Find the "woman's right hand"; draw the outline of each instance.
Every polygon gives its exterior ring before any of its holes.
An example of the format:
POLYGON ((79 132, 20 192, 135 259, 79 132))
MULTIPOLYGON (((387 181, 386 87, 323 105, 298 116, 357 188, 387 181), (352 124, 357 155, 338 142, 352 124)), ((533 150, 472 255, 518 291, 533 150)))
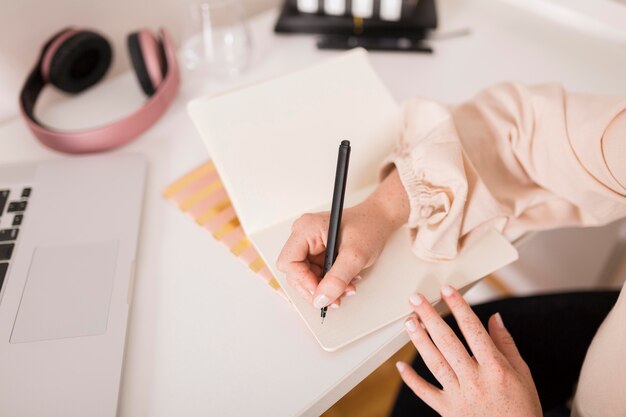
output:
POLYGON ((374 263, 382 251, 387 240, 394 231, 407 221, 409 208, 407 197, 396 171, 393 171, 367 200, 343 211, 338 255, 332 268, 322 277, 322 271, 326 247, 330 213, 326 212, 303 215, 294 223, 291 234, 283 248, 277 262, 277 268, 286 275, 288 283, 297 290, 302 297, 308 300, 317 308, 328 306, 338 307, 343 295, 354 295, 356 291, 353 281, 358 278, 361 271, 374 263))

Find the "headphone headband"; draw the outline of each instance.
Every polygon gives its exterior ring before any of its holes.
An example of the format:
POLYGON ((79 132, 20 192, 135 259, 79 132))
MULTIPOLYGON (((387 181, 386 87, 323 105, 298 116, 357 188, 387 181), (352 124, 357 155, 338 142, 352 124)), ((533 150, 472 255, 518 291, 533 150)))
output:
POLYGON ((40 141, 47 146, 59 151, 78 154, 104 151, 126 144, 150 128, 162 116, 176 96, 180 83, 180 75, 174 45, 168 33, 164 29, 159 30, 167 71, 162 81, 158 85, 154 93, 142 107, 114 123, 91 129, 67 132, 57 130, 47 127, 39 122, 34 115, 34 109, 37 98, 49 80, 49 70, 53 55, 60 45, 78 31, 74 29, 70 29, 56 37, 46 45, 35 67, 28 77, 20 95, 21 112, 29 128, 40 141))

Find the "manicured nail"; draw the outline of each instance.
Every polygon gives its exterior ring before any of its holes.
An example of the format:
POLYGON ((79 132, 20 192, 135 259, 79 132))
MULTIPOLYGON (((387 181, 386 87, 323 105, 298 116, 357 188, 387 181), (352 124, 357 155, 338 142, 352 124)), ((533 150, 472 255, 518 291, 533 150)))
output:
POLYGON ((328 305, 330 301, 328 297, 326 295, 322 294, 316 297, 314 301, 314 306, 317 308, 322 308, 328 305))
POLYGON ((356 291, 352 290, 350 290, 346 292, 346 296, 351 297, 355 295, 356 295, 356 291))
POLYGON ((497 324, 500 328, 504 328, 505 327, 501 316, 499 312, 495 314, 495 320, 497 324))
POLYGON ((339 307, 339 304, 335 303, 332 303, 331 306, 331 308, 336 309, 340 308, 339 307))
POLYGON ((412 294, 409 298, 410 303, 414 305, 414 306, 418 306, 422 304, 422 299, 420 295, 416 294, 412 294))
POLYGON ((405 362, 399 361, 397 362, 396 363, 396 368, 397 368, 399 372, 403 372, 406 366, 405 362))
POLYGON ((444 285, 441 289, 441 293, 445 296, 447 297, 452 295, 453 291, 453 289, 452 287, 448 285, 444 285))
POLYGON ((409 332, 415 332, 417 327, 416 326, 415 322, 411 319, 410 319, 406 321, 405 320, 405 325, 409 332))

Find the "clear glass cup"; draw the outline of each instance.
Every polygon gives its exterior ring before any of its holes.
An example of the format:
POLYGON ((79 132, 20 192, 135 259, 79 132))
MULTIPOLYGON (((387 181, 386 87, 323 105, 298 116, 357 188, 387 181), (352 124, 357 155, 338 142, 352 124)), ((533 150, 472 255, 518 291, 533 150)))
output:
POLYGON ((249 65, 251 53, 251 41, 246 22, 245 10, 241 0, 187 0, 187 12, 184 20, 182 50, 183 65, 190 71, 226 78, 240 73, 249 65))

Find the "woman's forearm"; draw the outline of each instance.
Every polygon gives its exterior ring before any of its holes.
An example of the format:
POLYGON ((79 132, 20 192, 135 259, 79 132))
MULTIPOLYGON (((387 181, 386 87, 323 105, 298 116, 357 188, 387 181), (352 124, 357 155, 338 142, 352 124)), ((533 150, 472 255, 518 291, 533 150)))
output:
POLYGON ((391 230, 396 230, 407 222, 409 215, 410 208, 407 194, 396 169, 393 169, 382 181, 374 192, 370 195, 364 204, 371 204, 375 206, 391 230))

